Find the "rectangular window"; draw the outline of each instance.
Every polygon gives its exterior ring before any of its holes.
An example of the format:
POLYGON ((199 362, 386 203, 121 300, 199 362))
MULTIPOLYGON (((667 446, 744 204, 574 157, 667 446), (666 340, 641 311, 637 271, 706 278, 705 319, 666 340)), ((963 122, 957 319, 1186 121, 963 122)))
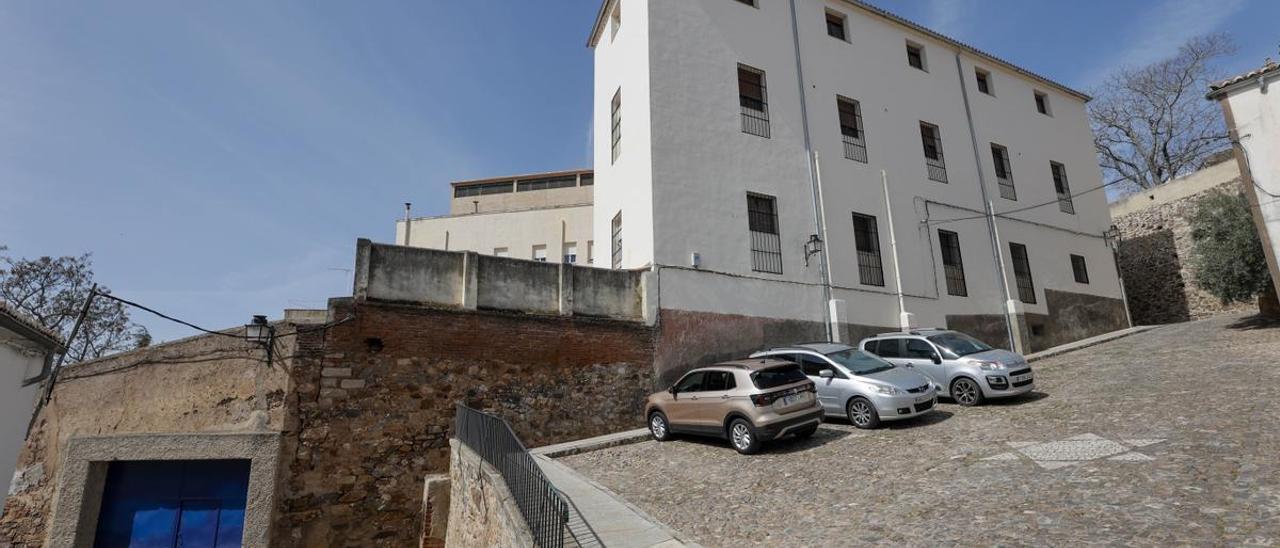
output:
POLYGON ((921 121, 920 126, 924 156, 926 160, 929 180, 946 183, 947 179, 939 129, 937 126, 921 121))
POLYGON ((1009 246, 1019 298, 1023 303, 1036 304, 1036 296, 1026 247, 1022 244, 1010 242, 1009 246))
POLYGON ((826 25, 829 36, 839 39, 843 41, 847 41, 846 24, 846 17, 842 14, 828 10, 826 13, 826 25))
POLYGON ((610 39, 612 42, 620 28, 621 22, 621 0, 617 0, 610 18, 611 24, 611 35, 610 39))
POLYGON ((612 220, 611 229, 611 267, 614 269, 621 269, 623 254, 622 247, 622 214, 620 210, 612 220))
POLYGON ((532 248, 532 260, 539 262, 547 262, 547 258, 546 245, 534 245, 532 248))
POLYGON ((455 187, 454 192, 455 197, 464 197, 505 193, 509 193, 513 191, 513 181, 503 181, 499 182, 478 184, 459 186, 455 187))
POLYGON ((492 254, 496 257, 509 257, 509 251, 507 247, 495 247, 492 254))
POLYGON ((751 244, 751 259, 753 271, 777 274, 783 274, 781 248, 775 197, 748 193, 747 198, 749 229, 751 244))
POLYGON ((738 83, 740 103, 742 132, 767 138, 770 138, 770 129, 765 78, 764 72, 744 65, 738 64, 738 83))
POLYGON ((616 162, 620 154, 621 124, 621 91, 619 87, 612 100, 611 105, 611 163, 616 162))
POLYGON ((859 279, 862 284, 882 287, 885 285, 882 261, 880 251, 876 218, 872 216, 852 213, 855 242, 855 247, 859 269, 859 279))
POLYGON ((1055 162, 1051 162, 1051 171, 1054 182, 1054 186, 1060 209, 1063 213, 1074 214, 1074 207, 1065 168, 1062 164, 1055 162))
POLYGON ((587 242, 587 264, 594 264, 594 243, 592 239, 587 242))
POLYGON ((995 143, 991 143, 991 149, 994 167, 1001 197, 1005 199, 1016 200, 1016 190, 1013 182, 1008 150, 1004 147, 995 143))
POLYGON ((520 192, 551 189, 573 187, 577 185, 577 177, 570 175, 569 176, 535 179, 517 181, 517 191, 520 192))
POLYGON ((575 264, 577 261, 577 247, 576 242, 566 242, 564 245, 563 258, 562 262, 565 264, 575 264))
POLYGON ((911 67, 927 72, 925 54, 923 46, 907 41, 906 46, 907 60, 911 67))
POLYGON ((1083 256, 1072 254, 1070 257, 1074 278, 1077 283, 1084 284, 1089 284, 1089 278, 1085 259, 1083 256))
POLYGON ((1044 93, 1036 91, 1034 94, 1035 105, 1038 112, 1045 115, 1051 115, 1048 96, 1044 93))
POLYGON ((961 251, 957 233, 940 229, 938 233, 944 268, 944 273, 948 294, 955 296, 967 296, 967 285, 964 273, 961 251))
POLYGON ((580 179, 579 186, 592 186, 594 183, 594 178, 593 174, 581 174, 580 179))
POLYGON ((975 68, 975 76, 978 90, 982 93, 990 95, 993 95, 991 80, 991 74, 984 70, 975 68))
POLYGON ((844 154, 846 158, 860 162, 867 163, 868 159, 860 105, 857 101, 843 97, 837 95, 837 100, 840 129, 844 146, 844 154))

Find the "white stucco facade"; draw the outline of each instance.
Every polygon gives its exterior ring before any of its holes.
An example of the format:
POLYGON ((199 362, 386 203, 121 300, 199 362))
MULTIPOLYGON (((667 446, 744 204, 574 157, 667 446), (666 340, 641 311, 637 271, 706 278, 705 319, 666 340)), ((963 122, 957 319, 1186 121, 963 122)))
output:
POLYGON ((27 426, 31 419, 41 380, 50 361, 50 357, 59 343, 52 336, 33 326, 32 322, 0 306, 0 477, 4 478, 4 489, 0 490, 0 508, 2 508, 9 486, 8 480, 13 475, 17 460, 25 440, 27 426))
POLYGON ((1220 101, 1240 160, 1242 176, 1267 257, 1273 283, 1280 295, 1280 65, 1270 61, 1263 67, 1215 85, 1208 97, 1220 101))
POLYGON ((1102 234, 1111 225, 1104 191, 1090 192, 1073 198, 1074 214, 1059 210, 1050 163, 1063 165, 1073 194, 1102 184, 1085 109, 1086 96, 853 2, 841 0, 801 0, 794 2, 803 85, 799 84, 790 6, 787 0, 728 1, 606 0, 592 38, 595 60, 595 233, 606 256, 612 220, 622 213, 622 268, 656 267, 662 270, 662 307, 822 322, 825 299, 816 255, 806 264, 803 243, 818 232, 800 93, 803 87, 811 149, 816 153, 834 298, 847 301, 848 323, 893 327, 900 321, 880 171, 887 173, 906 307, 921 325, 945 325, 947 315, 1001 314, 1005 302, 984 210, 982 181, 995 208, 1007 282, 1017 300, 1009 241, 1026 245, 1037 298, 1021 305, 1027 314, 1049 314, 1045 289, 1119 300, 1121 292, 1112 254, 1102 234), (747 206, 748 192, 775 198, 782 257, 781 274, 753 270, 747 206), (764 72, 770 136, 763 137, 742 131, 738 75, 739 64, 764 72), (860 281, 852 214, 875 216, 883 265, 883 287, 860 281), (859 102, 868 162, 845 159, 836 96, 859 102), (947 295, 937 229, 953 231, 959 236, 967 296, 947 295), (948 183, 930 181, 922 151, 921 121, 939 127, 948 183), (1017 199, 1004 199, 997 188, 991 143, 1007 147, 1017 199), (612 106, 615 93, 622 96, 620 152, 613 161, 612 106), (828 35, 826 14, 844 18, 846 40, 828 35), (923 48, 924 71, 907 65, 906 43, 923 48), (1070 254, 1084 257, 1089 283, 1075 282, 1070 254), (976 90, 975 69, 986 72, 990 94, 976 90), (1048 98, 1048 115, 1037 111, 1035 94, 1048 98), (925 222, 960 218, 967 219, 939 225, 925 222))

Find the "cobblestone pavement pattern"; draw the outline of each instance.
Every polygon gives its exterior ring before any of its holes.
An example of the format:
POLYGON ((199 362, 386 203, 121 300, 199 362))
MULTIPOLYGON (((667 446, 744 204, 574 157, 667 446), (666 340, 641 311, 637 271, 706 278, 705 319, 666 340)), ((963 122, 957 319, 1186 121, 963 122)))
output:
POLYGON ((1083 544, 1280 545, 1280 409, 1275 388, 1280 385, 1280 324, 1260 325, 1236 316, 1170 326, 1035 363, 1038 390, 1021 399, 969 409, 947 403, 921 420, 872 431, 858 431, 845 422, 831 420, 811 440, 782 442, 755 456, 739 456, 726 443, 688 438, 661 444, 651 441, 568 457, 562 460, 680 532, 707 546, 912 545, 1078 545, 1083 544))

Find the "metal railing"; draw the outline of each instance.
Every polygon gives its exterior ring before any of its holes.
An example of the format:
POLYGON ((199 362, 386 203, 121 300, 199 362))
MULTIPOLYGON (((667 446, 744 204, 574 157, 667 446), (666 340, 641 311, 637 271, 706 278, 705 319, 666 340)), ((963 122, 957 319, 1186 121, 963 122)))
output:
POLYGON ((997 175, 998 186, 1000 195, 1003 199, 1013 200, 1017 200, 1016 189, 1012 180, 1010 177, 1001 177, 997 175))
POLYGON ((928 178, 936 182, 947 183, 948 181, 944 162, 939 153, 938 158, 934 159, 926 158, 926 162, 928 173, 928 178))
POLYGON ((506 421, 498 417, 458 404, 456 410, 455 435, 458 440, 474 451, 486 462, 498 470, 527 525, 537 546, 548 548, 561 548, 567 546, 601 546, 600 541, 569 500, 549 482, 533 458, 506 421))
POLYGON ((844 147, 844 156, 848 159, 858 161, 864 163, 868 163, 868 156, 865 141, 861 138, 855 137, 848 134, 842 134, 842 139, 844 147))

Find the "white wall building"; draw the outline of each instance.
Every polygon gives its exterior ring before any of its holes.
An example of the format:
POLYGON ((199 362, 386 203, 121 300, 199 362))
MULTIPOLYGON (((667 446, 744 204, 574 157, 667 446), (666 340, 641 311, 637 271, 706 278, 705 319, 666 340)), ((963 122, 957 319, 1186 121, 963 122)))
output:
POLYGON ((591 170, 568 171, 455 182, 451 184, 452 197, 450 215, 399 220, 396 226, 396 242, 404 245, 449 250, 465 250, 490 255, 555 262, 591 264, 596 256, 592 234, 592 213, 593 175, 591 170))
POLYGON ((1280 65, 1268 59, 1262 67, 1212 85, 1208 97, 1219 101, 1234 144, 1246 195, 1249 199, 1276 291, 1280 294, 1280 189, 1280 92, 1271 88, 1280 82, 1280 65))
MULTIPOLYGON (((27 427, 32 417, 35 401, 39 394, 40 381, 44 379, 51 367, 54 354, 60 350, 62 344, 58 337, 23 316, 11 311, 0 302, 0 476, 7 478, 12 475, 25 440, 27 427)), ((0 493, 0 510, 3 506, 8 490, 8 484, 0 493)))
POLYGON ((835 336, 847 339, 899 326, 898 277, 906 309, 921 326, 949 326, 980 334, 997 345, 1006 343, 1006 291, 1017 303, 1015 333, 1028 351, 1124 327, 1126 320, 1113 255, 1103 234, 1111 224, 1104 192, 1079 193, 1102 185, 1085 108, 1085 95, 869 5, 849 0, 604 0, 589 40, 595 56, 594 103, 596 192, 593 228, 612 267, 658 270, 662 330, 722 331, 731 341, 709 335, 703 355, 692 349, 670 359, 700 361, 775 339, 825 336, 828 303, 819 254, 807 256, 804 243, 819 234, 829 257, 831 297, 846 304, 835 313, 835 336), (881 171, 886 171, 901 272, 895 272, 881 171), (983 213, 988 199, 999 216, 994 233, 983 213))

